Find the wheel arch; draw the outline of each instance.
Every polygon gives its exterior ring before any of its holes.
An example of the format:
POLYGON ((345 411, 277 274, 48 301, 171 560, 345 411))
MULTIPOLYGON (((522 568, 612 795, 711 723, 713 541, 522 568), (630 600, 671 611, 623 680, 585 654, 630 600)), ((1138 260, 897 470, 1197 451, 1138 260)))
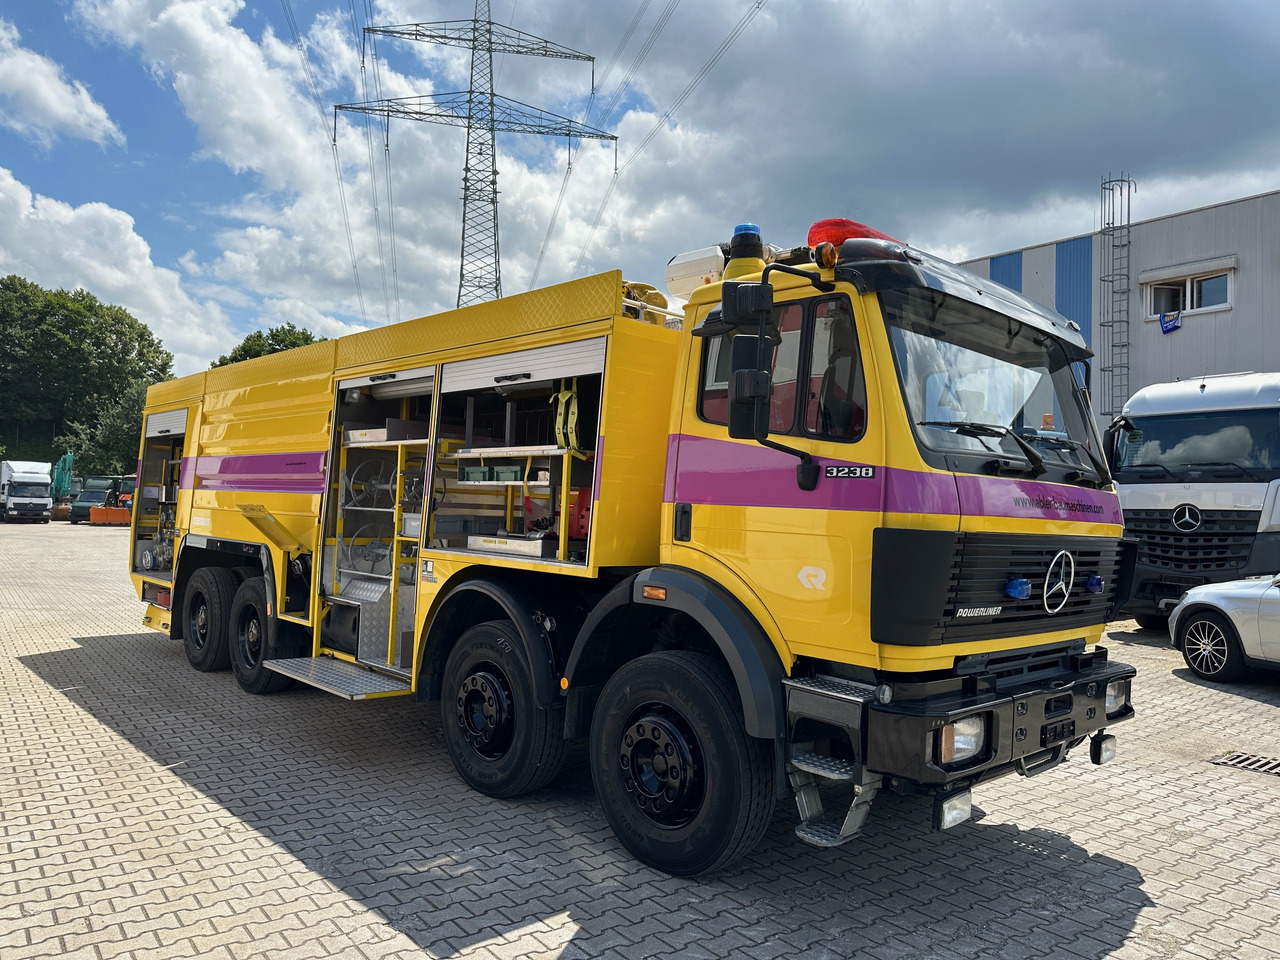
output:
POLYGON ((786 736, 782 682, 786 672, 765 630, 731 592, 706 576, 685 568, 657 567, 644 570, 618 584, 596 605, 579 632, 567 662, 562 683, 567 697, 566 738, 585 737, 601 691, 611 675, 623 664, 656 648, 651 630, 656 618, 675 613, 697 626, 730 669, 742 703, 744 726, 750 736, 774 741, 786 736), (653 618, 636 617, 639 608, 652 612, 653 618))
POLYGON ((440 700, 445 661, 458 637, 473 625, 494 620, 509 620, 516 625, 517 649, 532 679, 537 703, 542 708, 558 706, 557 681, 559 674, 555 644, 547 628, 549 619, 555 629, 560 605, 540 597, 536 603, 532 585, 517 576, 486 573, 463 579, 448 586, 433 606, 423 632, 418 673, 418 701, 440 700))
MULTIPOLYGON (((172 597, 176 598, 176 604, 180 609, 190 579, 196 570, 206 567, 221 567, 234 571, 248 571, 248 576, 264 575, 271 612, 268 618, 269 641, 274 644, 276 640, 277 621, 276 612, 276 584, 270 550, 267 545, 241 541, 213 540, 203 537, 195 538, 187 536, 177 554, 174 569, 172 597)), ((183 639, 181 616, 171 616, 170 639, 183 639)), ((244 578, 237 573, 237 584, 244 578)))

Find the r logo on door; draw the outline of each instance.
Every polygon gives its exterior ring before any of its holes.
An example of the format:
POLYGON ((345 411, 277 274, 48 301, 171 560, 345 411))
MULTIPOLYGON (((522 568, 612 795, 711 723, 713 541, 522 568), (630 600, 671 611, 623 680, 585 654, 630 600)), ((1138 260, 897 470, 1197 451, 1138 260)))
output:
POLYGON ((811 589, 821 591, 825 589, 826 571, 820 567, 808 566, 801 568, 797 575, 802 585, 807 589, 811 589))

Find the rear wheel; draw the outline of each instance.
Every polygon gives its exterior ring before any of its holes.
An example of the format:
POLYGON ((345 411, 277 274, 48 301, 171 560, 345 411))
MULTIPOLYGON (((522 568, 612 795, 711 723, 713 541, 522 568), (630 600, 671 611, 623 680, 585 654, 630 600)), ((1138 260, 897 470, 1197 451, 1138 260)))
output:
POLYGON ((675 651, 650 654, 627 663, 614 674, 601 693, 591 727, 591 770, 598 797, 618 839, 639 861, 676 876, 690 876, 718 869, 746 854, 759 840, 768 825, 775 799, 775 776, 770 742, 750 737, 744 730, 742 706, 731 674, 721 661, 703 654, 675 651))
POLYGON ((441 717, 445 743, 457 771, 470 786, 487 795, 499 798, 511 797, 537 790, 549 783, 559 771, 564 756, 564 711, 558 701, 553 708, 540 708, 535 699, 532 679, 514 644, 516 626, 505 620, 479 624, 464 632, 448 655, 444 669, 441 717))
POLYGON ((264 662, 269 659, 267 600, 264 576, 256 576, 245 580, 236 590, 230 613, 230 660, 233 673, 239 685, 247 692, 255 694, 268 694, 284 689, 292 684, 291 678, 265 667, 264 662))
POLYGON ((232 602, 235 592, 235 580, 226 568, 207 567, 196 570, 188 582, 182 605, 182 618, 184 651, 194 669, 204 672, 226 669, 229 665, 228 635, 232 602))
POLYGON ((1178 626, 1179 645, 1187 666, 1197 675, 1207 680, 1228 682, 1241 679, 1247 672, 1235 629, 1224 615, 1214 610, 1198 610, 1185 615, 1178 626))
POLYGON ((1167 633, 1168 629, 1168 616, 1161 614, 1137 614, 1134 618, 1141 628, 1167 633))

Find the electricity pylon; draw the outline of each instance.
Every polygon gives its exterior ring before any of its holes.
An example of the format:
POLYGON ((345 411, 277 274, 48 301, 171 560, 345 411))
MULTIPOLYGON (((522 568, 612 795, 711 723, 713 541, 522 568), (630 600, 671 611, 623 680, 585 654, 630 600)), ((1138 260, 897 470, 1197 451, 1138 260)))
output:
POLYGON ((491 21, 489 0, 475 0, 475 19, 364 28, 365 33, 471 48, 472 52, 470 89, 466 91, 337 105, 335 109, 467 127, 467 143, 462 185, 463 214, 458 307, 501 297, 497 204, 498 200, 495 137, 497 131, 617 141, 614 135, 498 95, 493 90, 492 61, 494 52, 588 61, 593 57, 491 21))

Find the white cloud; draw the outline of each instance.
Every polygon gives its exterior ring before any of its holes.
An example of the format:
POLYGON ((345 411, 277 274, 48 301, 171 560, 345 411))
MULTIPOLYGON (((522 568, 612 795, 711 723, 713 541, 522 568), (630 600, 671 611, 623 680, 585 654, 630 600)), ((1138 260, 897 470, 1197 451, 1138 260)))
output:
POLYGON ((68 82, 61 67, 53 61, 21 46, 19 30, 7 20, 0 19, 0 123, 48 147, 60 136, 84 139, 103 145, 109 143, 124 146, 125 138, 104 107, 97 102, 81 82, 68 82))
POLYGON ((175 357, 175 372, 187 373, 206 368, 210 359, 237 342, 218 304, 194 300, 183 291, 178 273, 154 265, 148 244, 136 233, 131 216, 98 202, 74 206, 36 194, 15 179, 10 171, 0 167, 0 273, 16 274, 48 288, 86 289, 105 302, 119 304, 144 323, 175 357))

